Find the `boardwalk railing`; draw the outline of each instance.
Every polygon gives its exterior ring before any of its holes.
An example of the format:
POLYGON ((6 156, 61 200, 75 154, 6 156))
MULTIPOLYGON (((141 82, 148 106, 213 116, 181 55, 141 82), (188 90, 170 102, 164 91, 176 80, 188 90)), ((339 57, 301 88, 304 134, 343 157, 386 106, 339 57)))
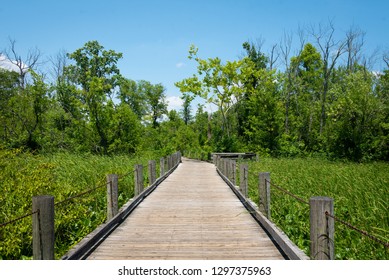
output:
POLYGON ((236 160, 224 159, 219 156, 215 156, 213 159, 219 174, 237 196, 246 208, 257 221, 267 232, 273 240, 287 256, 289 259, 296 260, 307 260, 310 258, 300 249, 273 223, 267 218, 263 212, 259 211, 258 206, 248 198, 248 168, 247 164, 240 164, 240 186, 236 186, 236 160))
MULTIPOLYGON (((147 189, 143 189, 143 177, 139 174, 143 174, 142 168, 138 165, 135 168, 135 190, 138 189, 135 193, 134 198, 127 202, 118 212, 114 217, 98 228, 87 236, 66 254, 61 259, 67 260, 86 259, 89 255, 110 233, 116 229, 147 196, 154 191, 156 187, 170 175, 177 167, 181 161, 181 153, 178 152, 166 158, 168 171, 165 174, 164 169, 165 164, 161 164, 165 160, 161 159, 160 171, 161 171, 160 177, 156 179, 147 189)), ((155 161, 149 161, 149 177, 151 174, 151 178, 155 178, 155 161)))
POLYGON ((49 195, 39 196, 32 197, 32 212, 1 224, 0 226, 5 226, 25 218, 32 216, 33 254, 33 259, 44 260, 54 259, 55 254, 54 249, 55 237, 54 220, 55 206, 59 205, 89 193, 99 188, 107 187, 107 216, 106 223, 101 225, 84 239, 65 255, 61 259, 80 259, 84 258, 99 244, 103 241, 105 237, 117 227, 135 208, 141 201, 145 198, 168 176, 174 171, 181 161, 181 153, 178 152, 160 159, 160 177, 156 178, 156 163, 153 159, 148 162, 148 170, 149 186, 144 189, 143 174, 143 165, 136 165, 133 171, 120 177, 126 176, 133 172, 135 181, 134 192, 134 197, 118 210, 118 182, 119 176, 115 174, 108 174, 106 184, 103 184, 57 202, 54 202, 54 197, 49 195))
MULTIPOLYGON (((288 245, 293 244, 292 249, 294 245, 283 233, 271 221, 271 186, 278 189, 302 203, 308 205, 310 209, 310 258, 317 260, 331 260, 335 259, 334 246, 335 220, 336 221, 364 235, 388 248, 389 248, 389 243, 382 240, 334 216, 334 203, 332 198, 326 197, 312 197, 307 201, 282 188, 271 183, 269 172, 263 172, 258 174, 258 188, 259 198, 256 206, 248 197, 248 165, 242 162, 239 167, 240 185, 236 186, 236 177, 237 164, 235 160, 228 159, 215 155, 213 160, 220 175, 237 195, 253 215, 266 229, 279 245, 284 250, 283 241, 287 240, 288 245)), ((292 250, 292 252, 284 252, 292 259, 300 257, 292 250)), ((284 246, 287 250, 289 246, 284 246)))

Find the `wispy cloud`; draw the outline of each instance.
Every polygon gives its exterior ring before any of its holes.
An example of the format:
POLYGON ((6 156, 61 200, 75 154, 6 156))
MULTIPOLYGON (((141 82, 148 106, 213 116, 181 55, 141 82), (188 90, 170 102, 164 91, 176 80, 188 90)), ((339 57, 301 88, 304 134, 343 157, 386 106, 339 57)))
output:
POLYGON ((180 62, 176 64, 176 68, 181 68, 185 66, 185 63, 181 62, 180 62))

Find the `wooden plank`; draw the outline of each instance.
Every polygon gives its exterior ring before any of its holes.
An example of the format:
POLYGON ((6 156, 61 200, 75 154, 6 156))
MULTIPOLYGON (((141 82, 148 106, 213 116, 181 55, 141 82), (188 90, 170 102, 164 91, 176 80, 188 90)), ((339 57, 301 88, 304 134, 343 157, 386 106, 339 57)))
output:
POLYGON ((119 213, 106 223, 101 225, 98 227, 84 238, 63 256, 61 259, 65 260, 69 260, 84 259, 107 237, 111 232, 123 222, 145 198, 153 192, 158 185, 162 182, 177 168, 178 164, 169 169, 163 176, 158 178, 154 184, 147 188, 135 198, 128 201, 119 211, 119 213))
POLYGON ((126 219, 89 255, 88 259, 230 259, 284 259, 283 255, 256 221, 217 173, 215 167, 208 163, 183 159, 183 163, 151 194, 140 203, 126 219))
POLYGON ((285 253, 289 259, 296 260, 309 260, 309 257, 300 249, 273 223, 269 220, 258 210, 258 206, 250 200, 245 198, 242 193, 240 193, 236 186, 234 186, 218 169, 218 173, 229 186, 245 206, 246 208, 259 223, 267 232, 273 240, 281 249, 285 253))

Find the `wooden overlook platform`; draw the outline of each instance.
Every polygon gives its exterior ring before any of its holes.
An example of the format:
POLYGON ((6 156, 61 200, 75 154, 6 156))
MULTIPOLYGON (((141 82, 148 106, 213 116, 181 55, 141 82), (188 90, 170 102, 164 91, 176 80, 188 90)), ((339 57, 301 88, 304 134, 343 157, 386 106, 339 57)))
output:
MULTIPOLYGON (((157 188, 140 202, 123 221, 99 241, 95 247, 83 257, 93 260, 126 259, 237 259, 282 259, 289 258, 306 259, 307 257, 294 246, 278 229, 266 228, 258 222, 258 214, 252 215, 246 208, 239 198, 219 175, 213 164, 183 158, 182 163, 178 165, 174 172, 159 184, 157 188), (274 237, 275 232, 278 237, 274 237)), ((69 255, 78 250, 77 246, 69 255)), ((90 240, 92 236, 87 236, 85 240, 90 240)))

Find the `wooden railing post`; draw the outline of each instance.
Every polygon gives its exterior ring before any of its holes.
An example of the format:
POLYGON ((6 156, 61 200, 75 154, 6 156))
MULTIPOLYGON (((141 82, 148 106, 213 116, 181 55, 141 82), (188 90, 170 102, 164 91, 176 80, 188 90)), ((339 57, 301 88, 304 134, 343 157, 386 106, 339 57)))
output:
POLYGON ((244 163, 240 164, 240 190, 245 198, 249 197, 248 196, 248 164, 242 164, 244 163))
POLYGON ((270 204, 271 199, 270 198, 270 173, 268 172, 262 172, 260 173, 259 174, 259 183, 258 187, 259 197, 259 209, 269 220, 271 219, 270 204))
POLYGON ((160 176, 161 178, 164 174, 165 176, 165 160, 162 156, 162 158, 160 158, 160 176))
POLYGON ((134 174, 135 183, 134 196, 138 196, 143 190, 144 189, 143 180, 143 165, 135 165, 135 176, 134 174))
POLYGON ((333 260, 335 255, 334 252, 334 220, 325 215, 326 210, 329 214, 334 215, 334 208, 333 199, 328 197, 313 197, 309 199, 310 211, 310 255, 311 259, 318 260, 333 260))
POLYGON ((231 181, 235 187, 236 184, 236 162, 235 160, 231 160, 231 181))
POLYGON ((168 162, 168 169, 169 171, 172 167, 172 156, 170 155, 169 154, 167 158, 168 162))
POLYGON ((37 213, 32 216, 33 238, 33 260, 54 260, 54 196, 42 195, 44 196, 34 196, 32 199, 32 210, 33 212, 37 211, 37 213))
POLYGON ((225 175, 229 180, 230 178, 230 172, 229 159, 226 159, 225 162, 225 175))
POLYGON ((155 160, 149 160, 148 165, 148 171, 149 181, 149 185, 152 185, 156 180, 156 164, 155 160))
POLYGON ((118 212, 118 175, 114 174, 110 174, 108 175, 107 176, 107 221, 111 220, 118 212))
POLYGON ((228 167, 229 179, 232 183, 233 173, 233 160, 229 159, 228 162, 228 167))

